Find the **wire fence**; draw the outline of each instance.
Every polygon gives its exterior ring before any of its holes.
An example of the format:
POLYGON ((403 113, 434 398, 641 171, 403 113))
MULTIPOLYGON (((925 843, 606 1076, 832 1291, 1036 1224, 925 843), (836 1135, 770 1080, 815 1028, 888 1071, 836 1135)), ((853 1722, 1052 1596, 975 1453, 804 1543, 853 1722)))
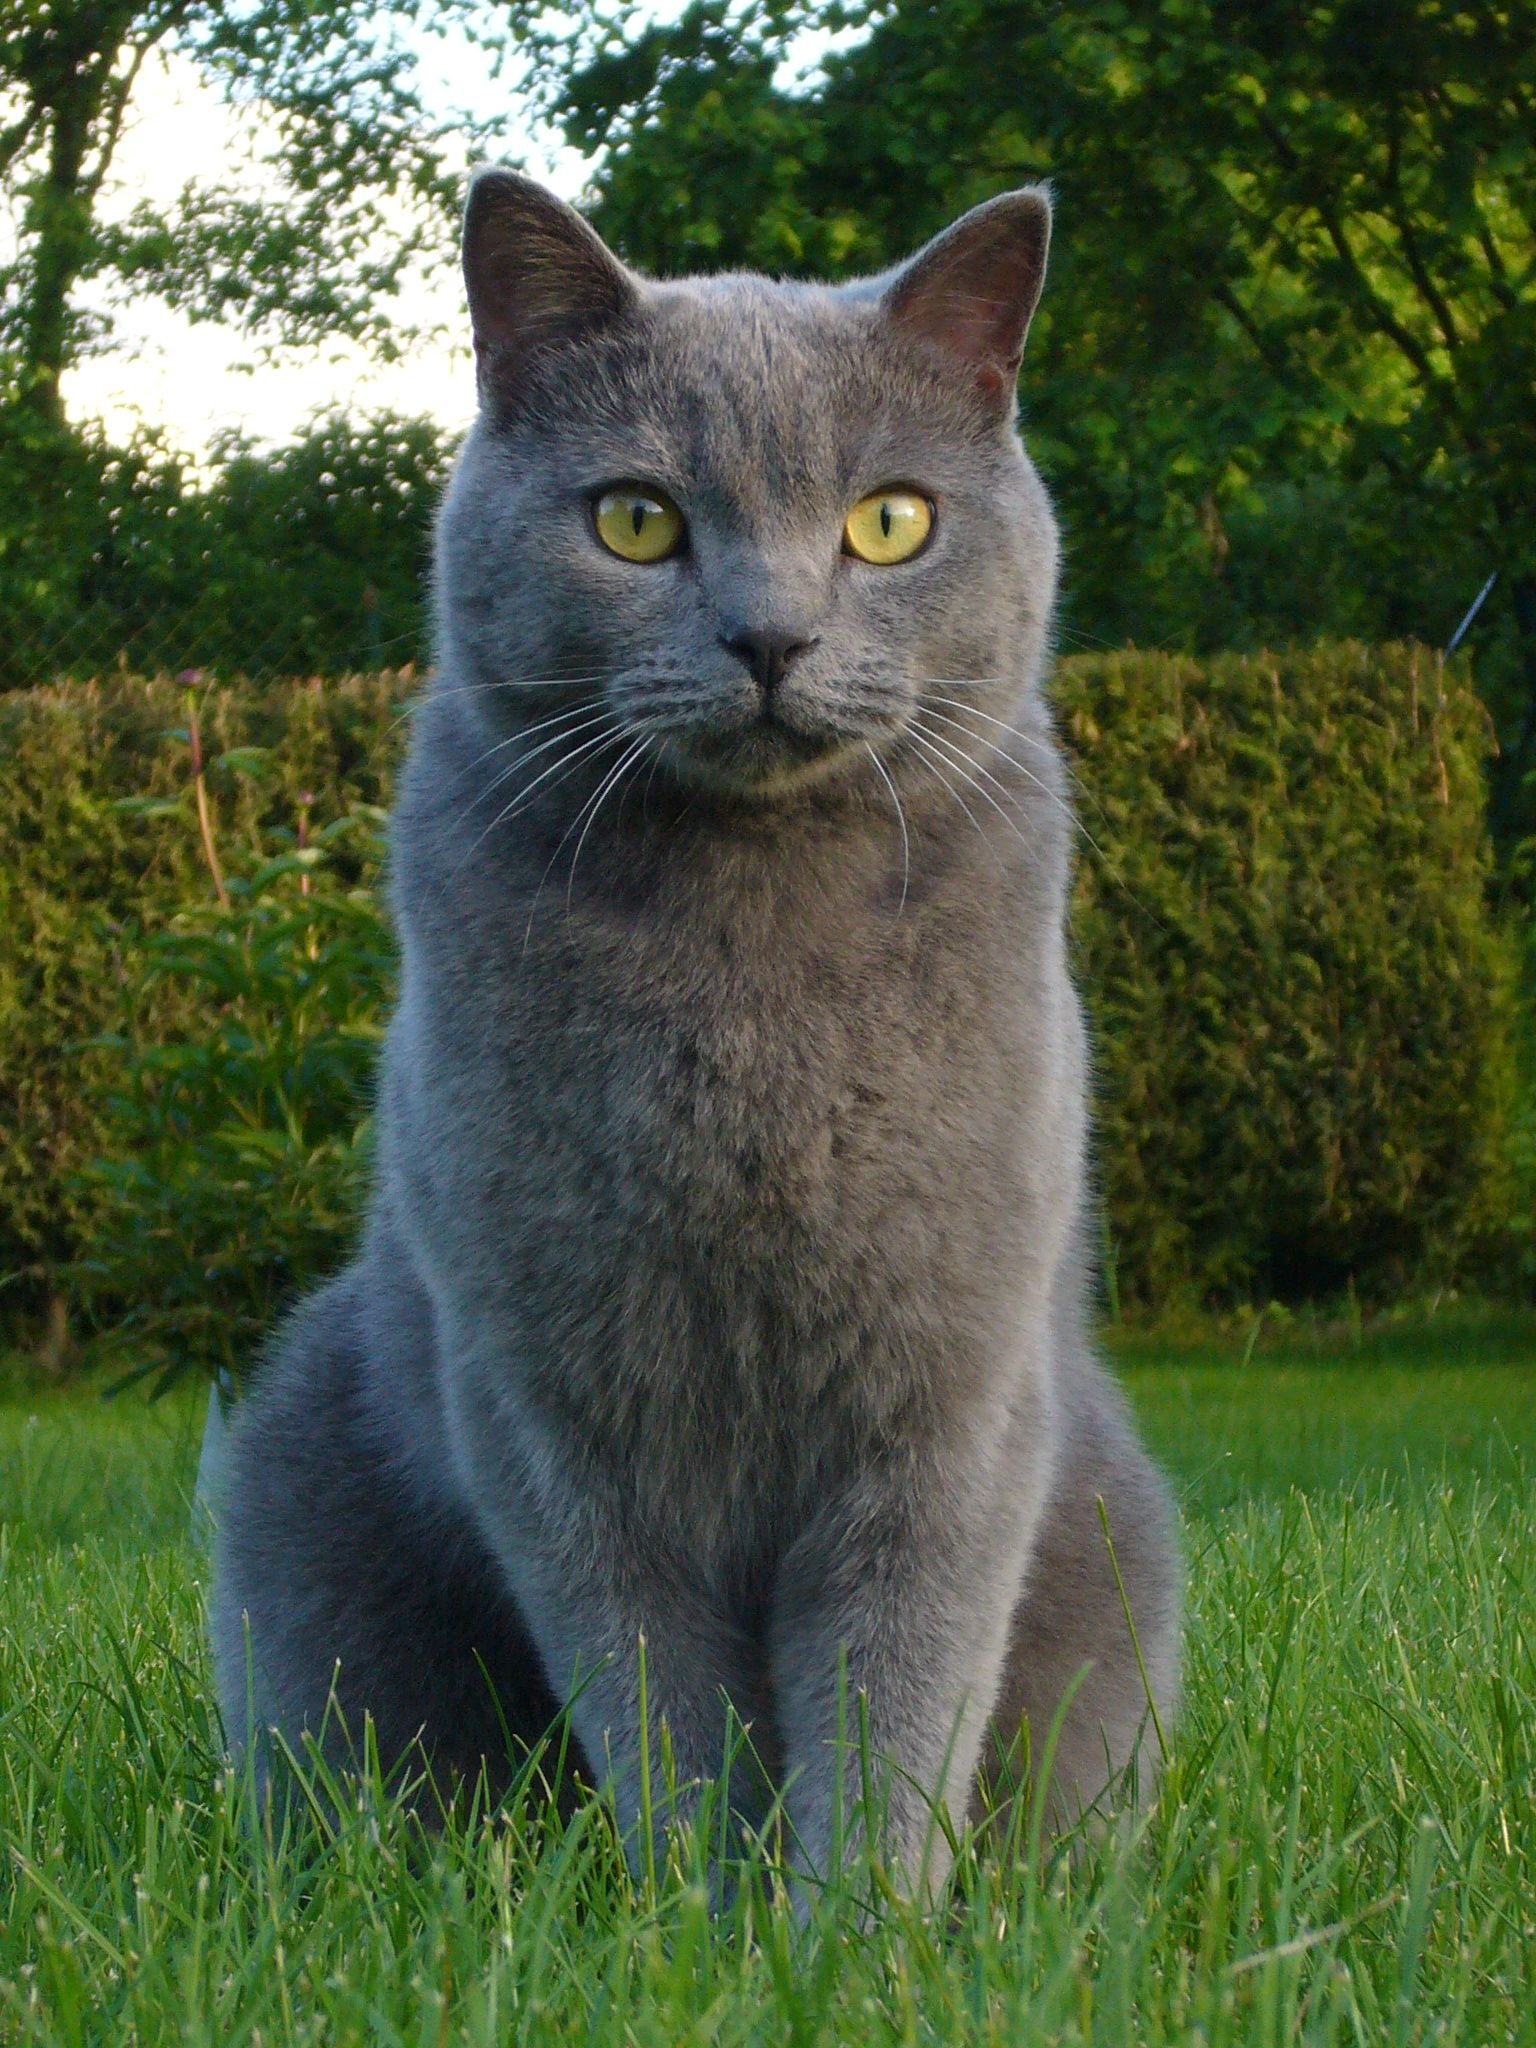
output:
POLYGON ((0 690, 28 689, 61 680, 83 680, 115 674, 179 674, 190 670, 223 680, 340 675, 422 663, 427 655, 428 626, 425 602, 392 592, 386 599, 371 583, 361 590, 317 594, 312 584, 295 600, 275 574, 270 587, 235 598, 210 588, 189 605, 140 611, 104 599, 82 604, 56 629, 13 631, 0 639, 0 690))

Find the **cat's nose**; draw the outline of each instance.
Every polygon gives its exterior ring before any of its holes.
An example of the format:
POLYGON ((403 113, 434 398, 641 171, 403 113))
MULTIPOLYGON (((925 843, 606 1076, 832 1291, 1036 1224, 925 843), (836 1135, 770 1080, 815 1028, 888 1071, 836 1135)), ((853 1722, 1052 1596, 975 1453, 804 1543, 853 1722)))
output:
POLYGON ((816 639, 794 639, 787 635, 764 632, 741 632, 734 635, 721 635, 722 644, 745 664, 764 693, 771 694, 779 685, 795 661, 817 644, 816 639))

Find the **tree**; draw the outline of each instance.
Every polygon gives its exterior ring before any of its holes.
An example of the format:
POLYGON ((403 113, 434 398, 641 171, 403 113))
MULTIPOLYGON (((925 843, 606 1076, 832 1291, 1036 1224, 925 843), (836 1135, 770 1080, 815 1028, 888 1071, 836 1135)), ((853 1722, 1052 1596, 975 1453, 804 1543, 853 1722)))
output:
POLYGON ((1416 0, 1386 16, 1374 0, 891 0, 881 5, 735 8, 696 0, 676 25, 631 33, 620 16, 543 52, 545 91, 577 145, 600 151, 598 223, 635 257, 665 270, 734 262, 829 272, 891 261, 964 205, 1016 181, 1053 177, 1063 216, 1055 272, 1026 365, 1024 392, 1035 448, 1057 486, 1069 529, 1069 624, 1103 636, 1208 646, 1340 631, 1443 638, 1490 571, 1503 604, 1480 621, 1479 675, 1501 729, 1500 818, 1509 827, 1536 760, 1536 16, 1529 0, 1416 0), (863 32, 803 87, 785 81, 786 55, 806 26, 863 32))
POLYGON ((411 342, 392 296, 410 268, 452 260, 462 163, 485 139, 473 122, 428 117, 414 59, 424 35, 471 37, 497 62, 515 19, 508 0, 0 0, 0 186, 15 232, 0 256, 0 611, 6 622, 0 688, 115 660, 264 670, 281 661, 325 668, 416 651, 421 541, 443 461, 440 439, 421 423, 325 424, 271 462, 234 444, 217 451, 228 472, 211 488, 197 487, 151 427, 124 449, 66 421, 60 380, 73 362, 111 342, 114 311, 126 296, 154 296, 195 319, 233 323, 263 349, 348 336, 387 358, 411 342), (172 206, 111 209, 111 168, 147 69, 159 56, 174 56, 247 117, 254 159, 242 172, 194 166, 172 206), (333 531, 343 502, 370 505, 370 551, 337 575, 333 531), (274 579, 276 556, 309 522, 329 537, 283 561, 286 584, 274 579), (408 485, 415 493, 401 532, 393 513, 408 485))
POLYGON ((429 421, 388 415, 318 419, 287 445, 259 450, 234 434, 216 440, 206 475, 146 436, 128 449, 111 449, 89 433, 56 433, 45 519, 26 507, 12 529, 0 518, 0 692, 120 665, 145 675, 197 671, 225 677, 314 676, 405 665, 424 657, 427 637, 423 588, 428 571, 431 517, 446 480, 452 441, 429 421))
MULTIPOLYGON (((71 363, 109 337, 113 290, 156 295, 197 319, 231 320, 263 342, 308 342, 342 333, 386 353, 402 344, 388 300, 411 262, 450 251, 457 189, 447 130, 427 118, 407 33, 492 35, 496 20, 475 0, 54 0, 0 0, 0 184, 16 222, 16 250, 0 268, 0 369, 12 403, 46 426, 62 424, 61 376, 71 363), (166 51, 180 56, 233 105, 263 115, 272 139, 252 178, 240 187, 192 174, 168 212, 141 203, 122 224, 104 222, 101 209, 111 167, 147 63, 166 51)), ((479 131, 455 121, 458 153, 479 131)))

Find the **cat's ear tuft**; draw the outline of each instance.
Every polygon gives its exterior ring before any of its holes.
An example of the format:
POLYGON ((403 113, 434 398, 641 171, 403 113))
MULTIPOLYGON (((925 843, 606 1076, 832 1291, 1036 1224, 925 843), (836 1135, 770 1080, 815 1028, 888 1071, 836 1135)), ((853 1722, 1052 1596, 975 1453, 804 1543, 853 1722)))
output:
POLYGON ((930 242, 896 272, 887 285, 882 300, 891 325, 946 354, 971 371, 981 394, 1010 408, 1027 330, 1044 282, 1052 216, 1049 188, 1037 185, 1002 194, 974 208, 930 242))
POLYGON ((581 338, 623 317, 636 301, 635 280, 579 214, 538 184, 502 167, 481 167, 472 179, 465 212, 462 255, 482 396, 512 397, 530 358, 552 345, 581 338))

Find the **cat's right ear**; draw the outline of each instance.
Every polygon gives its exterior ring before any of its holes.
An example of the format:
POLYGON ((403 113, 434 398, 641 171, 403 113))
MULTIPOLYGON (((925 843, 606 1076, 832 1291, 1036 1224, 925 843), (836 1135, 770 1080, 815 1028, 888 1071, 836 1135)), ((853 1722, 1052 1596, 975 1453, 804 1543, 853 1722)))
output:
POLYGON ((1049 188, 1037 184, 999 195, 969 211, 895 272, 879 280, 887 317, 897 330, 931 348, 968 373, 978 393, 1000 412, 1010 414, 1025 339, 1044 281, 1052 218, 1049 188))
POLYGON ((636 282, 579 214, 541 186, 507 169, 486 166, 475 172, 468 196, 463 230, 462 258, 473 329, 481 399, 513 402, 530 363, 543 350, 597 331, 628 313, 636 301, 636 282))

